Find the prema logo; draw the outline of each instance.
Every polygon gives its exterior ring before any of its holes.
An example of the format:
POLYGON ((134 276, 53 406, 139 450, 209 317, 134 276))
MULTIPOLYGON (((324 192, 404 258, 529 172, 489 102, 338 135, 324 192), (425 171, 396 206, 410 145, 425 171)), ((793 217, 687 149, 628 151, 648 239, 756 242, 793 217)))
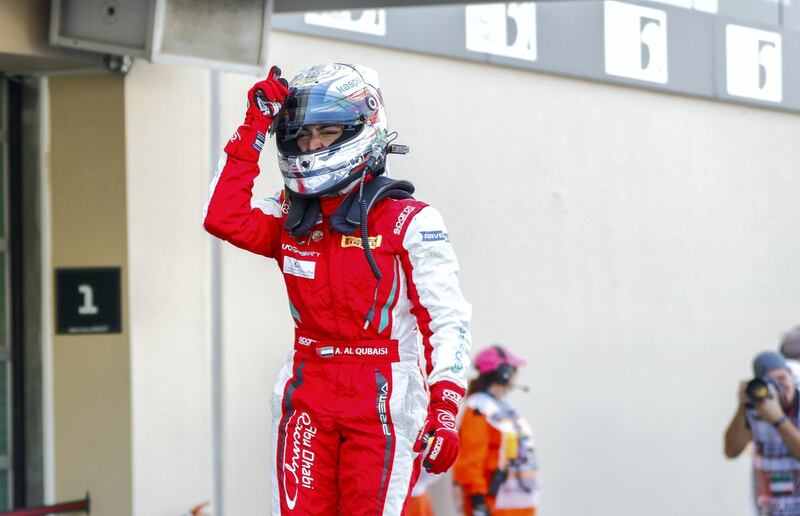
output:
POLYGON ((728 24, 726 28, 726 65, 727 91, 729 95, 744 97, 775 102, 782 102, 782 36, 778 33, 760 30, 747 27, 728 24))
POLYGON ((604 3, 605 70, 606 74, 665 84, 668 80, 667 24, 666 11, 609 0, 604 3))
POLYGON ((536 4, 532 2, 519 3, 476 5, 466 6, 466 46, 468 50, 533 61, 537 60, 537 35, 536 4))
POLYGON ((377 406, 380 424, 381 424, 383 434, 386 436, 390 436, 391 432, 389 428, 389 419, 387 410, 388 388, 388 383, 382 378, 379 384, 379 389, 377 402, 377 406))
POLYGON ((319 26, 380 36, 386 36, 386 13, 384 9, 368 9, 366 10, 353 10, 314 12, 305 14, 304 19, 306 24, 319 26))

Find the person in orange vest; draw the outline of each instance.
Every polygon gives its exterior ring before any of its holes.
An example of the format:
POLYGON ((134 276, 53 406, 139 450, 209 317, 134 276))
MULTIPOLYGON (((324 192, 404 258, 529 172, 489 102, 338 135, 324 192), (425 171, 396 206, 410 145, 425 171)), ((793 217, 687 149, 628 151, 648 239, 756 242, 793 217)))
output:
POLYGON ((463 498, 463 514, 467 516, 535 516, 540 497, 538 477, 538 468, 531 429, 529 425, 507 401, 507 394, 515 388, 518 368, 527 363, 501 346, 493 346, 479 352, 474 361, 479 375, 470 382, 459 432, 461 443, 460 454, 454 466, 453 480, 460 486, 463 498))

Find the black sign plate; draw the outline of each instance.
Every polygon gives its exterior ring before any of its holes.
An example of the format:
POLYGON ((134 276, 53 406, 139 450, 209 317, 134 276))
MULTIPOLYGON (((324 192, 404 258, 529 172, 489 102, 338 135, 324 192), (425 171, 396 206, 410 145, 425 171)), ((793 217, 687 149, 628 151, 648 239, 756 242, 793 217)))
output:
POLYGON ((102 268, 56 269, 57 327, 57 334, 96 334, 121 332, 121 275, 120 268, 102 268))

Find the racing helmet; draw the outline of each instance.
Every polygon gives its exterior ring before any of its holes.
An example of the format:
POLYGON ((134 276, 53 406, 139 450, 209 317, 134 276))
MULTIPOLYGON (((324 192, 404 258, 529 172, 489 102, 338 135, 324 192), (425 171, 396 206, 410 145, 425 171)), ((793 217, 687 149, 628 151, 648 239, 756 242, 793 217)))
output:
POLYGON ((335 63, 311 66, 299 71, 289 84, 289 93, 284 102, 283 108, 273 122, 270 131, 276 138, 278 165, 287 189, 294 194, 304 197, 317 197, 328 194, 343 194, 353 188, 363 172, 374 145, 386 138, 388 130, 376 71, 360 65, 335 63), (343 134, 328 147, 304 152, 298 147, 297 138, 305 125, 343 125, 343 134))

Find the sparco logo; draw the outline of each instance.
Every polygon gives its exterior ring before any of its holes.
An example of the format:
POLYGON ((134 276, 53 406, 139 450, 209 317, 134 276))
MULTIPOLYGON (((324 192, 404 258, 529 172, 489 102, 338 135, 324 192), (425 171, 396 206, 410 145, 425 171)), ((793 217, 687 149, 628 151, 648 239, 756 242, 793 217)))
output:
POLYGON ((307 346, 312 344, 316 342, 314 339, 312 339, 305 337, 302 336, 298 337, 298 343, 302 345, 307 346))
POLYGON ((441 450, 444 438, 440 436, 436 438, 434 445, 429 455, 429 460, 435 460, 438 456, 441 450))
POLYGON ((358 86, 362 82, 360 78, 355 78, 347 82, 342 85, 336 87, 336 88, 340 94, 344 94, 348 91, 358 86))
MULTIPOLYGON (((305 411, 298 415, 292 435, 292 456, 290 462, 285 459, 289 448, 284 446, 284 468, 293 478, 294 483, 287 488, 286 473, 283 479, 283 488, 285 500, 288 508, 293 511, 298 498, 300 487, 314 490, 313 483, 312 470, 315 459, 315 454, 312 450, 313 440, 317 433, 318 429, 311 425, 312 419, 305 411), (293 486, 293 493, 289 492, 293 486)), ((289 436, 287 433, 287 441, 289 436)))
POLYGON ((396 235, 400 235, 404 224, 406 220, 410 213, 414 211, 415 207, 411 206, 407 206, 401 213, 398 217, 394 227, 393 233, 396 235))

